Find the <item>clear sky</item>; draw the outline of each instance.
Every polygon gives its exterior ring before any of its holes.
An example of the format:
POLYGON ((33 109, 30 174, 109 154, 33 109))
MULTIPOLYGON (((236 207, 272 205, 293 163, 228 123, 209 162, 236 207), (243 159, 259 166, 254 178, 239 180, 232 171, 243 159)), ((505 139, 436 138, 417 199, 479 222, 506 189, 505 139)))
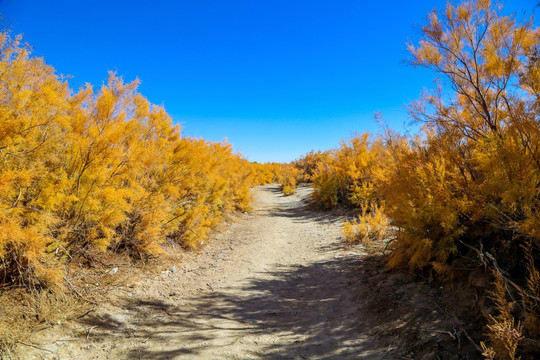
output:
MULTIPOLYGON (((419 38, 420 28, 430 10, 444 5, 446 0, 398 1, 235 0, 227 1, 213 0, 174 1, 100 0, 87 1, 59 0, 0 0, 0 11, 14 34, 23 33, 25 40, 33 46, 35 55, 42 56, 62 74, 71 75, 70 85, 75 89, 86 83, 100 86, 111 69, 129 81, 139 78, 142 82, 139 91, 153 103, 163 105, 176 122, 182 126, 183 134, 218 141, 227 138, 234 148, 252 161, 290 161, 313 149, 324 150, 335 147, 352 133, 375 132, 378 128, 372 115, 379 110, 391 127, 402 131, 408 119, 404 105, 419 97, 424 87, 432 87, 433 73, 407 65, 406 42, 419 38)), ((532 13, 539 0, 505 0, 505 12, 532 13)))

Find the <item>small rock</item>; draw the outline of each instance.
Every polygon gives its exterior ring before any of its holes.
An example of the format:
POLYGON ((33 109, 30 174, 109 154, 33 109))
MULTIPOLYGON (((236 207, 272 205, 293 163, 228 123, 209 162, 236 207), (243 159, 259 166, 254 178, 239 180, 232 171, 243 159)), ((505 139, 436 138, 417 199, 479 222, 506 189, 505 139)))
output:
POLYGON ((118 267, 116 267, 112 269, 109 271, 110 276, 111 275, 113 275, 117 273, 118 271, 118 267))

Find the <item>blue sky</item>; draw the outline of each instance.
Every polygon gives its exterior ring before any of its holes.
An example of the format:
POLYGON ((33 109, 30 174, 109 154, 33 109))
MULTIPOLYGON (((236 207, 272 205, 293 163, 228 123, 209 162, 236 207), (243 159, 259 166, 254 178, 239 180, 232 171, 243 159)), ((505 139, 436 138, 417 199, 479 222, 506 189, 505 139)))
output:
MULTIPOLYGON (((424 88, 433 86, 434 73, 407 65, 406 42, 419 38, 420 28, 430 10, 444 5, 447 1, 302 1, 298 0, 192 1, 112 1, 0 0, 0 11, 14 33, 23 33, 25 40, 33 46, 35 55, 42 56, 62 74, 71 75, 70 85, 75 89, 86 83, 100 86, 111 69, 128 80, 141 79, 140 92, 152 102, 164 106, 186 135, 217 141, 227 138, 234 148, 252 161, 290 161, 313 149, 323 150, 335 147, 352 133, 373 132, 379 129, 372 115, 379 110, 392 128, 405 131, 404 123, 408 122, 405 105, 419 96, 424 88)), ((506 0, 506 12, 533 12, 538 0, 506 0)))

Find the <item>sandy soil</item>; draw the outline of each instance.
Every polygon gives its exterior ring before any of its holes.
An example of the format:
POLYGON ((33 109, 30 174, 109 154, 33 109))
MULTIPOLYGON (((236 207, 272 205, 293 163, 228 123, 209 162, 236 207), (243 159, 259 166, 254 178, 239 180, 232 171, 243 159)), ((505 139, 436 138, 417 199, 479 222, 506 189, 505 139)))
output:
POLYGON ((178 264, 163 264, 163 271, 122 287, 111 288, 108 301, 83 317, 38 334, 32 343, 39 347, 25 346, 18 351, 23 359, 388 359, 475 359, 461 334, 459 319, 451 313, 452 300, 443 289, 404 273, 392 273, 385 269, 380 258, 365 254, 363 246, 343 247, 340 233, 342 218, 333 214, 307 210, 306 202, 311 190, 306 187, 300 187, 294 196, 284 197, 275 185, 254 188, 254 214, 245 214, 213 238, 201 253, 188 255, 178 264), (174 272, 166 270, 174 265, 174 272))
POLYGON ((391 359, 391 354, 367 334, 366 314, 359 297, 369 290, 353 285, 356 265, 361 254, 359 249, 343 249, 340 240, 341 218, 307 210, 304 203, 310 188, 299 188, 296 195, 283 197, 277 185, 254 188, 254 213, 245 215, 214 239, 198 256, 189 258, 177 265, 174 272, 167 271, 140 282, 133 288, 116 289, 111 302, 73 323, 40 336, 39 345, 44 351, 28 348, 24 357, 31 359, 303 359, 391 359))

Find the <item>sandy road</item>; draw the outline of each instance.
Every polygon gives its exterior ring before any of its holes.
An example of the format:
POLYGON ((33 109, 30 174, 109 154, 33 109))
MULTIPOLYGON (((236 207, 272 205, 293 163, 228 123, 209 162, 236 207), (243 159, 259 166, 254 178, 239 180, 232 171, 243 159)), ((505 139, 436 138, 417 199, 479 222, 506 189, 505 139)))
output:
POLYGON ((357 266, 362 257, 358 249, 344 249, 340 243, 341 219, 331 215, 306 210, 304 200, 309 194, 310 188, 300 188, 294 196, 282 197, 278 186, 268 185, 254 189, 254 213, 246 215, 219 234, 202 253, 178 265, 175 272, 162 274, 139 283, 135 288, 119 291, 114 302, 83 318, 70 331, 78 340, 68 339, 49 342, 48 350, 28 357, 39 359, 343 359, 390 359, 391 355, 377 346, 377 342, 368 336, 369 315, 362 305, 367 289, 358 280, 357 266))

